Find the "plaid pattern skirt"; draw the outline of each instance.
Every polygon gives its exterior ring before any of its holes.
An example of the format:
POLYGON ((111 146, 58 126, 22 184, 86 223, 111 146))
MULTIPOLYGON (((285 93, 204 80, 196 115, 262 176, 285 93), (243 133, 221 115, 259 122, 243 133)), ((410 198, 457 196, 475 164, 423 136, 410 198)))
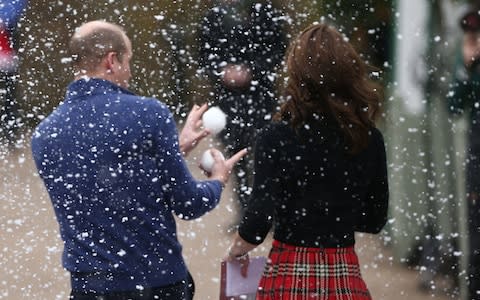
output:
POLYGON ((265 269, 259 284, 256 299, 265 300, 289 299, 296 300, 310 299, 329 300, 372 300, 366 285, 361 276, 358 258, 353 247, 339 248, 313 248, 293 246, 274 240, 265 269))

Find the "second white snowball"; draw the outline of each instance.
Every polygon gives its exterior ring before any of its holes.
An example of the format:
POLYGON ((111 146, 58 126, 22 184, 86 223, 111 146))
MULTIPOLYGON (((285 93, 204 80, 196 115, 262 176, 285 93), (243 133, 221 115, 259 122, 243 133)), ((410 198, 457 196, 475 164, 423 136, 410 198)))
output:
POLYGON ((226 125, 226 115, 219 107, 215 106, 210 108, 202 115, 202 118, 203 126, 207 129, 213 134, 217 134, 218 133, 224 129, 226 125))
MULTIPOLYGON (((210 172, 211 172, 214 162, 215 162, 210 150, 210 149, 204 152, 201 158, 200 164, 205 171, 210 172)), ((222 159, 224 159, 224 156, 220 153, 222 159)))

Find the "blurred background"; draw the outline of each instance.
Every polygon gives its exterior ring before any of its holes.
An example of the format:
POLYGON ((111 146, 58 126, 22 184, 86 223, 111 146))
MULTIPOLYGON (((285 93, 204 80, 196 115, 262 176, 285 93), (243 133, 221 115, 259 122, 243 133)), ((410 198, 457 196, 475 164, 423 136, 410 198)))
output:
MULTIPOLYGON (((384 114, 379 125, 386 138, 391 199, 389 224, 378 238, 360 237, 359 253, 367 261, 363 266, 378 299, 403 299, 410 293, 418 293, 419 297, 445 299, 465 299, 467 232, 464 171, 466 118, 448 115, 446 100, 451 88, 455 59, 459 52, 461 37, 459 18, 467 1, 437 0, 360 0, 356 1, 334 0, 279 0, 274 2, 287 19, 289 39, 312 22, 329 21, 347 36, 366 61, 379 69, 374 74, 385 88, 384 114), (409 286, 412 290, 395 290, 393 286, 405 280, 415 281, 409 286), (390 277, 392 270, 407 277, 390 277)), ((62 247, 50 202, 31 162, 29 143, 31 130, 59 104, 72 77, 66 51, 69 38, 76 27, 87 21, 102 19, 122 25, 133 42, 132 90, 139 94, 155 97, 168 104, 180 125, 192 104, 211 100, 211 89, 198 63, 197 36, 202 16, 214 4, 204 0, 113 0, 55 1, 27 1, 25 10, 16 25, 14 47, 18 56, 18 69, 14 75, 17 83, 14 103, 9 103, 15 116, 0 133, 0 299, 66 299, 69 291, 68 276, 61 267, 60 258, 62 247)), ((197 299, 217 299, 218 278, 209 274, 217 274, 219 260, 230 238, 223 229, 235 215, 235 207, 228 193, 221 209, 191 224, 180 224, 180 237, 185 240, 184 254, 193 266, 200 259, 205 265, 197 266, 193 273, 202 290, 197 299)), ((283 82, 283 69, 279 69, 276 85, 281 89, 283 82)), ((7 123, 6 109, 2 107, 2 122, 7 123)), ((196 158, 193 154, 190 164, 195 169, 196 158)), ((0 6, 14 0, 0 0, 0 6)), ((5 92, 5 87, 0 86, 0 94, 5 92)))

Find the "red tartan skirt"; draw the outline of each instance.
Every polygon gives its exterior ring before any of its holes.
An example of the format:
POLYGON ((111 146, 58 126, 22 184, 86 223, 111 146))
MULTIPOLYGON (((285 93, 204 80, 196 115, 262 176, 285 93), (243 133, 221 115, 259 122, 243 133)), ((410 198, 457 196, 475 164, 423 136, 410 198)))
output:
POLYGON ((256 299, 267 300, 290 299, 294 300, 307 299, 334 300, 371 300, 370 294, 364 281, 361 276, 358 258, 353 247, 339 248, 313 248, 293 246, 274 240, 265 269, 259 284, 256 299))

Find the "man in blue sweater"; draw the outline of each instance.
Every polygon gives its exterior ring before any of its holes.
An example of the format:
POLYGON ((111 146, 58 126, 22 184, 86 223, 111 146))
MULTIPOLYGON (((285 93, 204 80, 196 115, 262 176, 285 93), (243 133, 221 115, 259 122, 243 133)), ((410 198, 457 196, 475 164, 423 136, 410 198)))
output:
POLYGON ((63 265, 71 274, 71 299, 191 299, 193 295, 193 282, 182 257, 182 248, 177 238, 174 214, 186 220, 194 219, 211 210, 218 204, 223 186, 228 179, 233 166, 247 151, 243 150, 224 161, 217 150, 211 149, 215 162, 207 181, 196 181, 189 172, 183 158, 208 132, 200 130, 200 119, 207 106, 193 108, 180 135, 178 135, 173 117, 167 106, 156 99, 137 96, 127 90, 130 77, 131 42, 120 26, 101 21, 93 21, 83 25, 76 30, 69 44, 75 72, 75 80, 69 85, 64 102, 36 128, 32 141, 32 151, 37 168, 50 196, 60 228, 60 233, 64 242, 63 265))

